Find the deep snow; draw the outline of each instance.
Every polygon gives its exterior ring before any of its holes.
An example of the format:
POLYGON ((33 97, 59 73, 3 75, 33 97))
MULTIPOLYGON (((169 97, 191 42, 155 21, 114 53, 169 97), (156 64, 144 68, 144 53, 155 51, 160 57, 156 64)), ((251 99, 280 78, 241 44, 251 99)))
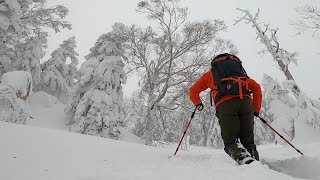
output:
POLYGON ((251 180, 278 180, 296 179, 293 177, 320 179, 320 149, 319 151, 320 144, 314 144, 304 145, 301 149, 305 154, 304 158, 289 147, 270 145, 258 147, 263 163, 255 162, 249 165, 239 166, 221 150, 191 146, 188 151, 179 151, 176 157, 169 158, 174 152, 176 144, 166 147, 151 147, 139 144, 100 138, 67 132, 45 129, 40 128, 0 122, 0 179, 7 180, 57 180, 106 180, 110 179, 115 180, 119 179, 158 180, 175 180, 179 179, 184 180, 207 179, 232 180, 236 179, 251 180), (287 175, 281 172, 289 173, 291 176, 287 175))

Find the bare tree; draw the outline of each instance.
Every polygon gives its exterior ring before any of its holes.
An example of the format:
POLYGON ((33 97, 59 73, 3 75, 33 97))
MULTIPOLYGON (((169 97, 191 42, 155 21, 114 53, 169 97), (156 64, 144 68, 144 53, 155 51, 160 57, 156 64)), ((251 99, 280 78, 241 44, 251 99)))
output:
POLYGON ((302 6, 295 9, 299 16, 298 20, 294 21, 292 24, 299 35, 300 34, 301 34, 308 30, 312 31, 313 33, 313 37, 319 37, 320 23, 320 10, 317 6, 307 5, 309 4, 302 6))
POLYGON ((253 26, 256 30, 257 35, 257 39, 259 39, 262 44, 264 44, 267 50, 266 51, 270 53, 272 56, 275 62, 279 65, 280 69, 284 74, 288 80, 295 82, 295 86, 291 89, 296 98, 299 96, 300 92, 300 88, 299 88, 288 67, 291 62, 297 64, 297 61, 296 56, 299 54, 295 53, 297 52, 291 53, 280 47, 280 44, 278 40, 277 35, 278 29, 272 29, 269 24, 259 23, 258 22, 258 21, 260 10, 253 16, 248 10, 244 10, 238 8, 236 9, 244 13, 244 16, 236 20, 235 23, 236 24, 242 21, 246 21, 247 24, 252 23, 253 26), (260 24, 264 24, 262 28, 260 24))
MULTIPOLYGON (((216 37, 219 32, 226 30, 226 26, 223 21, 217 20, 211 21, 207 20, 202 22, 187 22, 188 13, 188 9, 179 6, 179 0, 153 0, 151 1, 142 1, 138 4, 137 11, 145 15, 157 25, 158 29, 154 30, 150 27, 144 29, 134 26, 130 27, 126 33, 126 37, 127 41, 125 47, 126 51, 124 58, 130 68, 128 72, 136 70, 143 74, 141 77, 142 92, 146 94, 147 110, 145 119, 146 129, 144 137, 147 141, 147 144, 151 144, 153 139, 156 139, 154 130, 158 123, 156 116, 159 108, 167 108, 172 109, 177 108, 175 102, 180 97, 178 88, 185 83, 189 82, 199 69, 205 66, 208 67, 208 49, 213 50, 220 48, 211 46, 216 37)), ((229 47, 233 43, 229 43, 229 47)))

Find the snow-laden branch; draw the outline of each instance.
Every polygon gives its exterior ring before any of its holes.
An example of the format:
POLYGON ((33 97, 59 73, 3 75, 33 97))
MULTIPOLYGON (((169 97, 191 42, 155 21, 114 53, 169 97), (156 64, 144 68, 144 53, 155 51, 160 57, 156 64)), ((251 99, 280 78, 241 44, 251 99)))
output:
MULTIPOLYGON (((281 70, 285 75, 288 80, 292 80, 295 81, 291 73, 288 68, 289 64, 292 63, 297 64, 297 60, 296 58, 298 54, 299 53, 293 52, 295 53, 291 53, 280 47, 280 44, 278 40, 277 35, 278 29, 271 29, 269 24, 265 25, 265 30, 262 30, 262 28, 258 22, 259 14, 259 9, 255 16, 251 16, 253 15, 247 10, 245 10, 237 8, 237 9, 245 14, 242 18, 235 20, 235 24, 236 24, 242 21, 246 21, 246 23, 251 23, 254 28, 256 29, 257 39, 259 39, 262 44, 264 44, 267 50, 272 56, 274 60, 279 66, 281 70), (269 31, 270 35, 267 35, 269 31)), ((294 90, 293 92, 296 97, 298 97, 300 92, 300 88, 296 85, 294 90)))
POLYGON ((313 37, 317 37, 318 39, 320 27, 320 11, 319 7, 310 5, 307 4, 307 5, 302 6, 295 9, 299 16, 297 20, 293 21, 292 25, 293 25, 296 30, 298 34, 301 34, 308 30, 312 31, 313 33, 313 37))

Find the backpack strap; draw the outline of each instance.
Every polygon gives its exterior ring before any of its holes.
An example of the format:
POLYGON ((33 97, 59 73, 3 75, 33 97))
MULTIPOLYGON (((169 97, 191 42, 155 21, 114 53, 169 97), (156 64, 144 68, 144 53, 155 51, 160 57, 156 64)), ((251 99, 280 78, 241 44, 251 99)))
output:
POLYGON ((243 76, 241 77, 235 77, 237 78, 230 77, 226 78, 222 78, 221 81, 229 81, 229 80, 237 82, 238 84, 240 99, 243 99, 243 85, 247 86, 246 87, 247 90, 249 85, 249 81, 247 76, 243 76))
POLYGON ((211 88, 210 95, 210 105, 213 106, 213 97, 212 96, 213 90, 211 88))
POLYGON ((220 58, 214 59, 214 62, 223 61, 224 60, 231 59, 239 61, 241 60, 236 56, 232 55, 228 55, 230 56, 225 56, 220 58))

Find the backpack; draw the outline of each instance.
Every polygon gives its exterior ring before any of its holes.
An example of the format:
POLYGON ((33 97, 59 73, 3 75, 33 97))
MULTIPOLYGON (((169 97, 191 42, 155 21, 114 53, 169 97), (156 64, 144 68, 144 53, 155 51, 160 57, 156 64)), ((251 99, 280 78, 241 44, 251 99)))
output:
MULTIPOLYGON (((219 55, 212 60, 211 65, 212 66, 211 70, 213 74, 214 78, 214 82, 217 87, 217 94, 214 101, 215 103, 219 102, 222 97, 228 95, 239 95, 241 100, 242 98, 243 100, 243 95, 246 94, 250 95, 251 93, 248 88, 249 78, 247 74, 242 65, 241 61, 237 56, 229 54, 225 53, 227 54, 223 54, 219 55)), ((211 106, 212 104, 212 90, 211 92, 211 106)))

